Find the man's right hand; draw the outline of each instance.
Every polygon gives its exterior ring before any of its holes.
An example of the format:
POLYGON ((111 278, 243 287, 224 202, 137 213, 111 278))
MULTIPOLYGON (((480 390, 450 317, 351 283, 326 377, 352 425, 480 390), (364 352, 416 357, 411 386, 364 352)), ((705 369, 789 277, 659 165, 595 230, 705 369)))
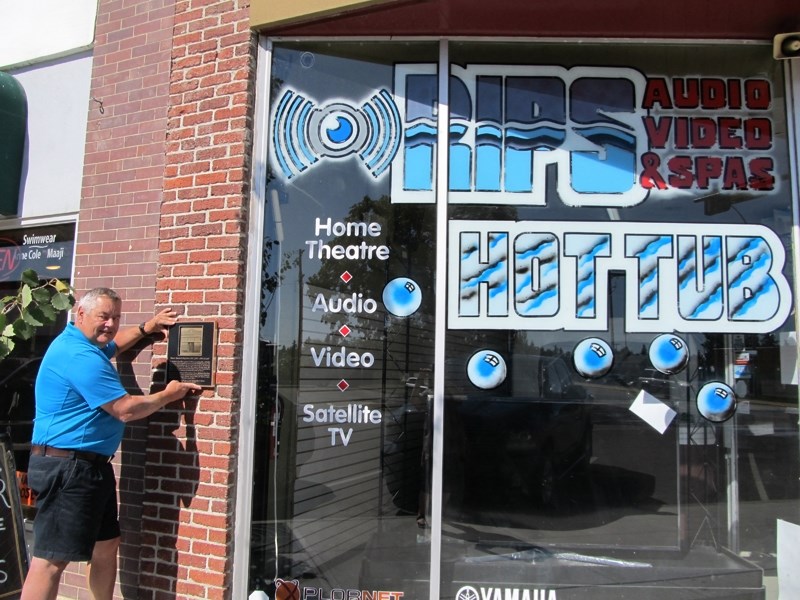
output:
POLYGON ((202 387, 194 383, 182 382, 177 380, 173 380, 168 383, 163 392, 168 403, 181 399, 188 395, 202 392, 202 387))
POLYGON ((190 394, 195 394, 202 391, 201 386, 191 383, 187 383, 174 380, 169 382, 164 389, 153 394, 141 396, 142 395, 133 396, 129 394, 101 406, 103 409, 116 418, 125 423, 147 417, 170 403, 183 398, 190 394))

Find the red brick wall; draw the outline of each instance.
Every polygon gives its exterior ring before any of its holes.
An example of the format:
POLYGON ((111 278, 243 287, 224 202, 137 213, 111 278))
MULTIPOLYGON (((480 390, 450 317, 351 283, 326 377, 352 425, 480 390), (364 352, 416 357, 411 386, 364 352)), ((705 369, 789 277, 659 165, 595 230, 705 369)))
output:
POLYGON ((242 334, 243 280, 247 255, 244 219, 248 192, 255 64, 255 37, 250 33, 247 2, 189 0, 176 3, 166 150, 166 161, 156 302, 182 306, 187 318, 216 321, 218 327, 216 387, 181 412, 165 413, 150 421, 143 537, 141 596, 151 598, 164 597, 164 590, 177 597, 220 598, 230 597, 234 495, 236 462, 235 447, 242 334))
MULTIPOLYGON (((173 0, 102 0, 98 7, 81 205, 76 244, 74 284, 78 293, 99 285, 115 288, 123 298, 123 326, 139 323, 154 313, 159 244, 159 230, 165 158, 165 133, 167 121, 174 6, 173 0)), ((142 422, 129 425, 116 462, 120 488, 120 518, 123 531, 118 596, 135 597, 138 586, 141 517, 145 488, 144 472, 147 426, 142 422)), ((133 392, 148 393, 152 352, 145 346, 138 355, 134 352, 117 363, 125 384, 133 392)), ((59 595, 66 598, 86 598, 84 574, 85 565, 71 567, 64 577, 59 595)))
MULTIPOLYGON (((161 306, 174 306, 188 319, 217 322, 216 388, 180 406, 176 403, 145 421, 130 425, 117 460, 123 533, 117 596, 127 598, 225 598, 230 596, 235 467, 236 420, 241 359, 243 282, 246 256, 245 212, 248 193, 256 41, 249 29, 248 1, 184 0, 99 0, 81 208, 77 237, 75 286, 79 293, 97 285, 111 286, 123 296, 123 326, 139 323, 161 306)), ((146 394, 158 380, 151 372, 164 361, 166 344, 158 343, 117 362, 128 387, 146 394)), ((67 598, 86 597, 80 566, 65 573, 60 596, 67 598)))

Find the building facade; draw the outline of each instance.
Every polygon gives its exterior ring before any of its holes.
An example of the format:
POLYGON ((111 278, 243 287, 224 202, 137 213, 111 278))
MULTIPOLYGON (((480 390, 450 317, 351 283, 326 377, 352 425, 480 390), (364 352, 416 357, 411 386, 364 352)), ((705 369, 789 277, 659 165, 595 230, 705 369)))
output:
MULTIPOLYGON (((104 0, 75 9, 92 34, 52 48, 0 53, 1 68, 27 92, 27 135, 17 208, 1 223, 9 289, 39 251, 65 265, 77 292, 105 284, 123 294, 125 323, 135 325, 161 305, 178 307, 184 322, 215 323, 214 382, 201 396, 129 427, 117 460, 123 533, 118 593, 119 597, 370 599, 774 598, 790 594, 800 506, 797 364, 798 133, 800 17, 781 1, 657 5, 577 3, 566 9, 503 0, 489 4, 466 0, 289 3, 283 2, 104 0)), ((129 388, 145 392, 164 383, 167 342, 158 341, 117 362, 129 388)), ((22 484, 29 391, 16 376, 8 410, 22 484)), ((63 597, 82 597, 80 568, 65 574, 63 597)), ((34 364, 53 332, 45 332, 17 361, 34 364)), ((18 22, 48 23, 43 16, 16 12, 18 22)))

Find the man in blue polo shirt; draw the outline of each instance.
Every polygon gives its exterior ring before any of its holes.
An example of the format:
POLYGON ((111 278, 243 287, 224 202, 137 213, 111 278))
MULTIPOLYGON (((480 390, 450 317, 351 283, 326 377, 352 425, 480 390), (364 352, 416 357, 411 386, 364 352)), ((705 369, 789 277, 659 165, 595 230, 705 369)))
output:
POLYGON ((165 309, 137 327, 118 332, 121 313, 121 298, 109 288, 94 288, 78 302, 75 320, 51 344, 42 360, 35 388, 36 406, 28 482, 37 495, 37 513, 34 523, 34 544, 30 568, 23 587, 21 600, 56 599, 61 573, 71 561, 88 561, 87 578, 94 600, 111 600, 116 579, 118 546, 120 542, 115 474, 110 461, 121 441, 126 422, 146 417, 170 403, 202 389, 194 384, 172 381, 162 391, 148 395, 132 396, 124 388, 110 359, 129 348, 146 336, 164 331, 176 323, 175 310, 165 309))

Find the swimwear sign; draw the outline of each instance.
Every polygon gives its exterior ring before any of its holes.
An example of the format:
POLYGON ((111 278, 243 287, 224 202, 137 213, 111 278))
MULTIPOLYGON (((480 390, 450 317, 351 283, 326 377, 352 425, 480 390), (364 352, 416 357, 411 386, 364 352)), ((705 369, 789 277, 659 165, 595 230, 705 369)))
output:
POLYGON ((69 278, 71 272, 74 242, 74 225, 59 225, 37 228, 7 230, 0 233, 0 281, 18 281, 21 273, 28 269, 33 269, 43 278, 48 277, 69 278))

